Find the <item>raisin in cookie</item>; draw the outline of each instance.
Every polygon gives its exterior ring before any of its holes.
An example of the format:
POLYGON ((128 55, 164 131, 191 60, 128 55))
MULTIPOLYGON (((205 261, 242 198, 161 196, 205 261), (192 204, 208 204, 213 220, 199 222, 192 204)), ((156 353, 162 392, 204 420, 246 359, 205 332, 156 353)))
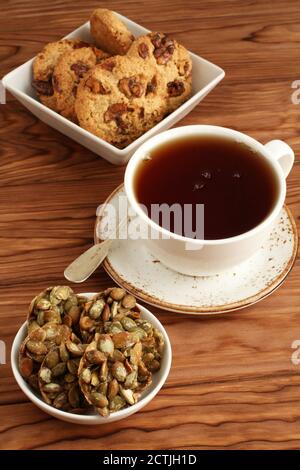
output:
POLYGON ((78 40, 69 40, 65 39, 47 44, 43 49, 36 57, 33 63, 33 79, 32 86, 36 91, 41 102, 52 109, 56 109, 52 78, 54 68, 60 56, 66 52, 69 52, 75 49, 88 46, 88 44, 78 40))
MULTIPOLYGON (((148 35, 142 36, 134 41, 128 52, 128 57, 133 58, 139 61, 145 70, 149 65, 156 68, 158 79, 156 85, 158 92, 165 102, 167 112, 170 113, 188 99, 191 93, 192 77, 192 62, 188 51, 176 41, 172 39, 164 33, 149 33, 148 35)), ((151 89, 151 82, 148 87, 151 89)))
POLYGON ((134 140, 162 119, 164 115, 164 104, 158 93, 147 93, 149 78, 156 75, 155 67, 148 66, 147 75, 138 62, 125 56, 117 56, 105 60, 90 71, 79 84, 75 104, 75 109, 80 125, 87 130, 119 148, 124 148, 134 140))
POLYGON ((126 54, 134 39, 134 37, 121 20, 110 10, 98 8, 91 14, 90 22, 91 34, 94 39, 97 46, 102 49, 113 55, 122 55, 126 54))
POLYGON ((108 57, 108 54, 94 47, 84 47, 79 49, 75 49, 67 52, 60 56, 54 69, 53 78, 54 97, 56 109, 59 113, 75 122, 76 118, 74 106, 77 88, 80 81, 89 70, 104 59, 108 57))

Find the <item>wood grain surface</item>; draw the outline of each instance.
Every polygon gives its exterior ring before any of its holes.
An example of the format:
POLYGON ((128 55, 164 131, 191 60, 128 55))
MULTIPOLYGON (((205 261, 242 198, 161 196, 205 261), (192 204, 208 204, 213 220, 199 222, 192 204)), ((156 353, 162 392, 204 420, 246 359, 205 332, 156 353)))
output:
MULTIPOLYGON (((284 284, 269 298, 243 311, 212 318, 193 318, 152 309, 167 328, 173 347, 173 364, 167 383, 155 399, 142 411, 123 421, 96 427, 81 427, 53 419, 36 408, 21 392, 12 375, 9 355, 13 337, 24 320, 30 299, 47 285, 64 283, 63 268, 92 243, 96 208, 123 179, 124 167, 115 167, 39 121, 11 96, 7 96, 7 103, 0 106, 0 238, 0 337, 7 345, 7 365, 0 365, 0 449, 209 449, 300 448, 300 367, 291 363, 292 341, 300 338, 300 308, 299 297, 300 265, 299 258, 284 284)), ((226 69, 226 78, 181 124, 207 123, 231 127, 247 133, 264 143, 275 138, 284 139, 294 148, 297 157, 300 152, 300 106, 291 103, 292 82, 300 79, 299 61, 300 39, 300 0, 163 0, 150 0, 146 2, 111 0, 100 4, 117 11, 150 29, 170 32, 189 49, 226 69)), ((0 3, 0 56, 2 76, 36 54, 45 43, 60 38, 87 20, 90 13, 101 2, 86 0, 73 1, 12 0, 0 3)), ((287 202, 300 226, 300 167, 298 159, 289 177, 287 202)), ((72 286, 77 291, 97 291, 111 284, 110 278, 99 269, 83 286, 72 286)))

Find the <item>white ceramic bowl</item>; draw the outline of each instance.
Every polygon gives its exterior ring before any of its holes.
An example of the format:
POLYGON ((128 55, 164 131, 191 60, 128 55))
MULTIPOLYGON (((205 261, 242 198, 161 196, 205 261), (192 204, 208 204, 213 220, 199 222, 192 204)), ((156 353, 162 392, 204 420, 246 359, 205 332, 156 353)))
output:
MULTIPOLYGON (((151 322, 163 335, 165 342, 165 348, 160 370, 153 375, 153 381, 150 387, 144 391, 138 402, 134 405, 111 414, 107 417, 103 417, 94 412, 88 415, 73 414, 59 410, 45 403, 40 397, 27 383, 20 374, 18 364, 18 353, 21 343, 26 336, 26 322, 22 325, 14 339, 11 352, 11 363, 13 374, 20 388, 31 401, 42 410, 56 418, 69 422, 77 424, 92 425, 109 423, 123 419, 137 412, 149 403, 159 391, 167 379, 170 370, 172 359, 172 353, 170 341, 166 331, 159 321, 149 310, 142 306, 138 305, 142 313, 142 317, 151 322)), ((97 293, 84 293, 80 295, 90 298, 97 293)))
MULTIPOLYGON (((206 60, 192 53, 191 54, 193 65, 193 88, 191 98, 183 104, 159 123, 136 140, 124 149, 119 149, 87 131, 40 103, 31 84, 32 80, 32 59, 17 68, 5 76, 2 80, 4 87, 8 90, 27 108, 36 116, 47 124, 61 132, 105 159, 114 164, 125 164, 137 148, 150 137, 158 133, 171 127, 187 114, 221 81, 225 74, 221 68, 206 60)), ((137 37, 149 32, 150 31, 121 15, 116 14, 126 25, 131 32, 137 37)), ((92 42, 89 30, 89 21, 65 37, 70 38, 76 37, 88 42, 92 42)))

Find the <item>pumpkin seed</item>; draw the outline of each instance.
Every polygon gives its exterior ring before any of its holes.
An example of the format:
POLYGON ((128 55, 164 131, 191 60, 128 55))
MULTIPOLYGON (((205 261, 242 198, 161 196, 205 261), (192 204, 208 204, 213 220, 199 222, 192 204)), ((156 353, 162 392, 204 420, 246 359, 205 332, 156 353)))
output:
POLYGON ((117 395, 111 399, 109 403, 109 405, 110 411, 115 412, 125 407, 126 403, 126 401, 119 395, 117 395))
POLYGON ((100 393, 96 392, 93 392, 91 395, 91 401, 94 406, 101 408, 105 407, 108 405, 108 401, 106 397, 100 393))
POLYGON ((125 357, 123 353, 118 349, 115 349, 114 351, 112 360, 115 362, 118 361, 123 362, 125 361, 125 357))
POLYGON ((114 362, 112 368, 112 373, 115 378, 120 382, 124 382, 127 376, 127 372, 125 367, 123 363, 121 362, 114 362))
POLYGON ((109 383, 108 388, 108 398, 110 401, 118 394, 119 388, 118 380, 114 379, 109 383))
POLYGON ((74 375, 77 375, 79 364, 79 360, 75 359, 71 359, 67 361, 67 367, 69 372, 74 375))
POLYGON ((41 310, 49 310, 51 307, 51 302, 45 298, 42 297, 37 300, 35 305, 36 309, 41 310))
POLYGON ((143 361, 146 366, 147 366, 153 361, 155 357, 153 353, 151 352, 149 352, 143 355, 143 361))
POLYGON ((91 382, 92 376, 91 372, 89 368, 87 368, 82 371, 81 376, 82 380, 87 384, 89 384, 91 382))
POLYGON ((100 370, 100 380, 103 382, 107 380, 108 374, 108 366, 107 361, 106 361, 102 363, 100 370))
POLYGON ((82 346, 83 345, 77 344, 69 340, 66 341, 66 346, 69 352, 74 356, 78 357, 82 356, 83 352, 84 352, 82 346))
POLYGON ((116 316, 118 312, 118 304, 119 306, 118 302, 114 301, 113 300, 111 307, 111 314, 112 318, 116 317, 116 316))
POLYGON ((72 305, 68 311, 68 315, 71 317, 72 321, 72 324, 78 324, 80 318, 81 310, 77 305, 74 305, 73 307, 72 305))
POLYGON ((99 299, 94 302, 89 311, 89 314, 90 318, 94 319, 98 319, 100 316, 102 312, 105 305, 105 301, 103 299, 99 299))
POLYGON ((62 409, 65 407, 66 407, 68 400, 67 395, 63 392, 59 394, 58 394, 54 400, 53 402, 53 406, 58 409, 62 409))
POLYGON ((142 355, 142 344, 140 343, 136 343, 133 347, 130 352, 130 361, 133 365, 137 365, 140 363, 142 355))
POLYGON ((69 327, 70 329, 72 326, 73 321, 72 319, 68 314, 66 314, 63 319, 63 324, 69 327))
POLYGON ((105 417, 109 416, 109 411, 108 407, 105 407, 101 408, 96 408, 97 411, 101 416, 105 417))
POLYGON ((142 340, 147 337, 147 333, 142 328, 138 327, 136 327, 134 331, 131 332, 133 337, 136 341, 142 340))
POLYGON ((97 388, 97 391, 105 396, 107 395, 108 385, 108 383, 107 382, 103 382, 99 384, 97 388))
POLYGON ((44 342, 46 338, 46 333, 45 329, 41 328, 36 328, 32 333, 31 332, 29 336, 32 341, 37 341, 44 342))
POLYGON ((93 372, 91 375, 91 384, 93 387, 97 387, 100 383, 100 381, 99 376, 97 372, 93 372))
POLYGON ((34 367, 33 360, 27 357, 21 357, 19 361, 19 368, 21 375, 25 378, 26 378, 30 377, 33 371, 33 365, 34 367))
POLYGON ((124 317, 121 321, 121 323, 125 330, 130 331, 128 332, 134 331, 137 327, 137 325, 135 321, 128 317, 124 317))
POLYGON ((132 371, 131 373, 127 375, 126 379, 124 384, 126 388, 136 388, 137 386, 137 371, 132 371))
POLYGON ((84 331, 92 331, 94 328, 95 330, 95 321, 90 318, 91 317, 85 316, 80 318, 80 329, 84 331))
POLYGON ((144 377, 149 375, 149 372, 144 363, 141 361, 138 366, 138 370, 139 376, 140 376, 144 377))
POLYGON ((61 386, 59 384, 50 382, 52 383, 47 383, 43 386, 43 390, 47 393, 57 393, 61 392, 61 386))
POLYGON ((106 361, 106 357, 103 352, 99 351, 96 349, 91 349, 86 352, 86 356, 88 361, 92 364, 101 364, 106 361))
POLYGON ((121 288, 116 287, 111 290, 110 295, 113 300, 118 301, 122 300, 122 299, 125 295, 126 294, 125 290, 121 288))
POLYGON ((52 377, 52 373, 50 369, 45 367, 42 367, 39 374, 43 382, 47 383, 51 383, 52 377))
POLYGON ((65 300, 64 307, 65 311, 69 314, 71 308, 73 307, 77 307, 79 302, 79 300, 76 295, 71 294, 66 301, 65 300))
POLYGON ((57 377, 63 375, 66 371, 66 363, 64 362, 60 362, 52 369, 52 373, 53 377, 57 377))
POLYGON ((149 335, 150 334, 152 334, 153 328, 153 327, 150 322, 144 320, 140 320, 137 322, 140 327, 149 335))
POLYGON ((102 314, 102 320, 103 322, 107 322, 109 320, 110 316, 110 309, 108 304, 105 304, 102 314))
POLYGON ((76 382, 70 389, 68 393, 68 400, 72 408, 76 408, 79 406, 80 402, 80 397, 78 385, 76 382))
POLYGON ((108 356, 112 357, 114 352, 114 343, 109 335, 101 335, 100 339, 99 337, 98 346, 99 350, 101 351, 108 356))
POLYGON ((130 389, 125 389, 120 386, 120 393, 121 395, 129 405, 132 405, 136 403, 136 398, 132 390, 130 389))
POLYGON ((59 353, 60 357, 63 362, 67 362, 68 361, 70 356, 68 351, 67 351, 66 347, 64 343, 62 343, 59 348, 59 353))
POLYGON ((131 309, 135 307, 136 303, 136 301, 135 297, 130 294, 127 294, 123 297, 122 302, 122 306, 125 308, 131 309))
POLYGON ((158 371, 160 367, 160 362, 154 359, 149 365, 148 363, 148 370, 153 373, 154 372, 158 371))
POLYGON ((39 389, 38 379, 38 375, 37 374, 33 374, 28 377, 27 381, 30 386, 31 387, 36 390, 38 391, 39 389))
POLYGON ((58 300, 59 301, 63 300, 67 300, 71 293, 72 293, 71 289, 67 286, 57 286, 53 288, 50 294, 50 302, 51 300, 51 299, 55 299, 53 303, 54 303, 58 300))
POLYGON ((45 322, 45 312, 41 310, 37 314, 37 320, 36 320, 38 325, 41 326, 43 326, 45 322))
POLYGON ((114 344, 115 348, 119 349, 123 349, 131 346, 136 342, 133 337, 131 333, 127 332, 124 331, 124 332, 117 333, 112 335, 112 340, 114 344))
POLYGON ((108 332, 113 335, 117 333, 120 333, 124 331, 124 330, 121 323, 118 321, 114 321, 113 323, 112 321, 108 327, 108 332))
POLYGON ((75 375, 68 372, 69 373, 66 373, 64 377, 64 381, 67 383, 71 383, 77 380, 77 377, 75 375))
POLYGON ((39 355, 45 354, 47 353, 47 349, 46 345, 42 342, 37 341, 29 340, 26 345, 28 350, 33 353, 39 355))
POLYGON ((35 320, 31 320, 30 324, 29 322, 28 325, 28 334, 30 334, 37 329, 39 329, 41 325, 38 324, 35 320))

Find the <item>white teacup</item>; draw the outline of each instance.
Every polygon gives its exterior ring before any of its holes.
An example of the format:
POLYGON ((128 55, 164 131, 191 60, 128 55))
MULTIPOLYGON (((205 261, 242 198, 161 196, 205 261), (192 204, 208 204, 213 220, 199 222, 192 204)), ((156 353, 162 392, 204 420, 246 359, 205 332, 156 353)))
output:
POLYGON ((164 132, 148 140, 135 152, 127 166, 125 174, 125 189, 128 200, 133 209, 156 236, 147 241, 152 254, 169 268, 187 275, 213 275, 230 268, 248 259, 261 247, 264 241, 269 235, 276 221, 283 206, 286 194, 286 178, 292 168, 294 160, 294 152, 287 144, 279 140, 273 140, 264 145, 252 138, 240 132, 222 127, 206 125, 192 125, 172 129, 164 132), (198 135, 215 136, 229 138, 239 142, 245 144, 271 163, 274 171, 274 176, 278 181, 278 190, 277 199, 273 209, 265 219, 254 228, 242 234, 229 238, 214 240, 208 240, 190 239, 167 231, 148 217, 136 198, 134 191, 134 177, 139 162, 153 149, 164 143, 181 138, 193 137, 198 135), (160 238, 167 233, 168 239, 160 238))

